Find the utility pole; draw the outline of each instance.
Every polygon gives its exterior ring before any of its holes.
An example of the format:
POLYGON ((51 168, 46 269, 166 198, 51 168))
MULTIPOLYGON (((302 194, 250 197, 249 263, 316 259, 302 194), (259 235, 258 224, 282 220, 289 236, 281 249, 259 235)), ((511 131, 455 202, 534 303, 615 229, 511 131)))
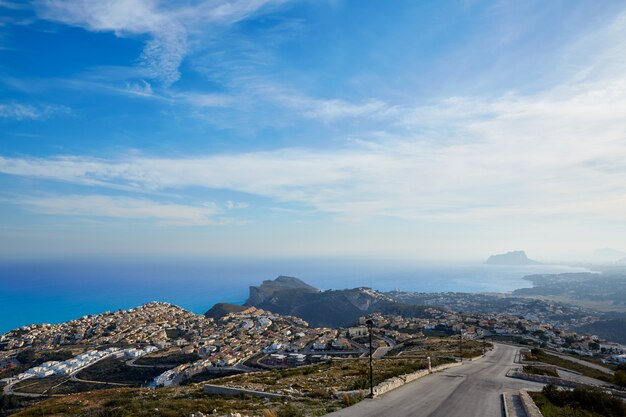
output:
POLYGON ((369 336, 369 364, 370 394, 370 398, 374 398, 373 385, 373 359, 372 336, 372 332, 373 322, 370 318, 366 322, 367 328, 368 326, 369 336))
POLYGON ((459 333, 460 341, 459 345, 460 353, 460 361, 462 364, 463 360, 463 350, 462 346, 463 342, 462 329, 460 329, 459 333))

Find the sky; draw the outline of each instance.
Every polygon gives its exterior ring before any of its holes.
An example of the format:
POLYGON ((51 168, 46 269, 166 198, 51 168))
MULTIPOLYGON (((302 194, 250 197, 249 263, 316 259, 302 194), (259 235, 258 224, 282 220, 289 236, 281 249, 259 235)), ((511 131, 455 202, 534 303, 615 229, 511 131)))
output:
POLYGON ((626 3, 616 0, 487 1, 239 0, 0 0, 0 260, 101 256, 288 257, 356 257, 427 260, 481 260, 494 253, 523 249, 536 260, 583 259, 597 248, 626 249, 626 3))

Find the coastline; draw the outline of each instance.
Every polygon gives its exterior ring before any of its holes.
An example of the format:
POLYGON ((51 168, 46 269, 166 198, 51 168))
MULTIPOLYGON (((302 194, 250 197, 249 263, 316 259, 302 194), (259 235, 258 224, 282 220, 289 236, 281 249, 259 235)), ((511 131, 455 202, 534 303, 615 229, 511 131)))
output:
POLYGON ((390 262, 363 262, 347 261, 297 262, 290 260, 259 263, 213 262, 186 264, 177 262, 165 263, 143 261, 118 263, 86 262, 77 266, 69 262, 0 264, 0 284, 4 290, 0 295, 0 334, 21 326, 38 323, 60 323, 86 315, 131 308, 153 301, 162 301, 174 304, 201 315, 217 302, 243 303, 248 296, 248 287, 283 274, 296 275, 322 290, 363 287, 369 287, 382 291, 402 290, 420 292, 506 293, 533 284, 523 280, 524 276, 538 273, 583 272, 582 268, 552 265, 544 265, 523 267, 495 266, 479 264, 434 264, 390 262))

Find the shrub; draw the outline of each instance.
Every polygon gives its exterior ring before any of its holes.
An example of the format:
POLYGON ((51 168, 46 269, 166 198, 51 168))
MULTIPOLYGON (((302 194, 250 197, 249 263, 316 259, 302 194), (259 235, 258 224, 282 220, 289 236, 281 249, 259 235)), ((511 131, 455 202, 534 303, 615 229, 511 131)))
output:
POLYGON ((618 370, 615 372, 614 379, 615 383, 618 385, 622 386, 626 386, 626 371, 624 370, 618 370))
POLYGON ((271 409, 266 409, 262 411, 263 417, 278 417, 278 415, 275 410, 271 409))
POLYGON ((581 409, 607 417, 621 417, 626 415, 626 404, 619 399, 597 389, 585 388, 577 388, 572 391, 566 390, 559 390, 553 385, 544 386, 542 393, 553 404, 563 408, 569 406, 575 409, 581 409))
POLYGON ((559 376, 555 369, 546 367, 540 367, 527 365, 523 367, 523 371, 528 374, 535 375, 542 375, 546 376, 557 377, 559 376))
POLYGON ((282 407, 279 411, 278 413, 278 417, 304 417, 304 415, 303 411, 291 403, 288 403, 282 407))

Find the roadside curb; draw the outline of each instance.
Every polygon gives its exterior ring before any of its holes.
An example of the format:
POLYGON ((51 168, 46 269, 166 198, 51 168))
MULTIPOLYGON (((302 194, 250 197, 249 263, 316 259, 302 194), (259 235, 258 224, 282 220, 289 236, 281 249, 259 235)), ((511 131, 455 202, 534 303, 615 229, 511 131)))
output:
POLYGON ((506 393, 502 393, 501 396, 502 400, 502 404, 504 413, 504 417, 509 417, 508 406, 506 398, 506 393))

